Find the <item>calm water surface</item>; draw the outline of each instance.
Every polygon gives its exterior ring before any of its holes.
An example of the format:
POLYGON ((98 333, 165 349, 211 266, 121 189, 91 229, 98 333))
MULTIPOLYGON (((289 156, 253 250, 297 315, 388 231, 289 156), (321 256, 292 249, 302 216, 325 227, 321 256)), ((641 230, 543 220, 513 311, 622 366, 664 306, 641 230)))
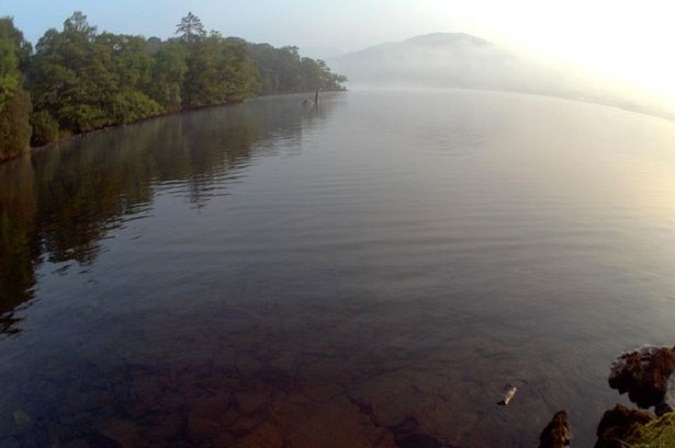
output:
POLYGON ((393 435, 421 433, 458 447, 536 447, 539 433, 557 409, 569 411, 577 446, 591 446, 595 427, 605 409, 625 400, 605 385, 610 361, 623 350, 646 343, 673 343, 675 314, 675 124, 606 107, 524 95, 461 91, 357 92, 323 96, 318 109, 301 106, 302 97, 271 98, 165 118, 89 136, 0 167, 0 446, 252 446, 266 439, 269 446, 393 446, 393 435), (510 407, 496 406, 507 383, 520 387, 510 407))

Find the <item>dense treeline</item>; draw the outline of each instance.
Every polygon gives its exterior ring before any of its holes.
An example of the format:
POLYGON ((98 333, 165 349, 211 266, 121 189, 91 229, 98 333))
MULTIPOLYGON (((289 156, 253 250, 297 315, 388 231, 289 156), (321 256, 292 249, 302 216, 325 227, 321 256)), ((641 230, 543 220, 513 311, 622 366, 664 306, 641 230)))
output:
POLYGON ((342 84, 347 80, 345 76, 332 73, 324 61, 299 56, 299 47, 290 46, 276 48, 268 44, 259 44, 247 43, 248 53, 255 64, 257 68, 261 85, 261 93, 265 95, 279 93, 306 92, 318 89, 331 90, 340 90, 344 89, 342 84))
POLYGON ((216 31, 206 32, 199 18, 190 12, 177 26, 176 37, 165 40, 97 31, 82 12, 76 12, 64 22, 63 30, 49 29, 33 48, 13 24, 12 18, 0 18, 0 160, 14 157, 29 147, 47 144, 72 135, 187 109, 239 101, 257 94, 271 94, 344 89, 345 77, 333 73, 323 61, 299 56, 298 47, 276 48, 268 44, 254 44, 235 37, 224 37, 216 31))
POLYGON ((29 64, 32 49, 29 43, 25 41, 22 33, 14 27, 12 19, 0 19, 0 159, 12 157, 17 155, 28 147, 31 132, 29 121, 31 110, 30 96, 24 86, 24 74, 29 64))

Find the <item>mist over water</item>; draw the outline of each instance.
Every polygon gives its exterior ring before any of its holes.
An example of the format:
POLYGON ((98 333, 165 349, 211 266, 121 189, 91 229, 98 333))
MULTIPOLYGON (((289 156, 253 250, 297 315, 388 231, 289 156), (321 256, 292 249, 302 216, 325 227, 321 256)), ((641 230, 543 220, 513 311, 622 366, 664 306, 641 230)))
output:
POLYGON ((609 364, 621 351, 646 343, 668 343, 672 337, 675 248, 675 126, 670 122, 613 108, 531 95, 454 90, 354 92, 321 97, 319 107, 302 107, 302 96, 271 98, 165 118, 90 136, 17 162, 2 173, 1 208, 13 218, 3 224, 3 266, 13 266, 1 279, 0 402, 0 441, 27 446, 51 446, 54 442, 120 440, 120 433, 132 434, 136 443, 195 446, 233 444, 263 427, 297 447, 334 434, 337 421, 345 438, 391 437, 390 428, 414 417, 420 432, 457 447, 532 446, 555 410, 568 409, 577 446, 591 446, 596 425, 604 410, 623 400, 606 386, 609 364), (520 387, 509 407, 496 406, 506 383, 520 387))
POLYGON ((328 59, 330 66, 336 71, 349 77, 351 89, 359 90, 378 89, 426 89, 453 88, 528 93, 602 104, 675 120, 675 103, 670 99, 607 75, 600 75, 574 65, 488 41, 469 34, 457 33, 433 33, 416 37, 400 42, 390 42, 328 59))

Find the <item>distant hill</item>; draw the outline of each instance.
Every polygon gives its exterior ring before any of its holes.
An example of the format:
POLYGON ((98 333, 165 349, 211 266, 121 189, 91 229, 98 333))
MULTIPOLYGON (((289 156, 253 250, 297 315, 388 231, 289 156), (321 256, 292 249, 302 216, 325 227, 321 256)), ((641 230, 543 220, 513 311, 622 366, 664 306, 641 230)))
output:
POLYGON ((554 82, 542 67, 537 67, 540 72, 532 76, 532 61, 496 44, 468 34, 458 33, 436 33, 410 38, 402 42, 385 43, 328 60, 329 64, 336 72, 346 74, 354 85, 479 88, 486 89, 525 91, 542 91, 550 89, 554 82))
POLYGON ((408 39, 404 41, 385 43, 326 60, 332 70, 348 76, 351 88, 390 87, 464 88, 532 93, 600 103, 670 118, 675 117, 675 111, 665 106, 656 98, 647 98, 634 89, 603 79, 599 79, 579 69, 551 61, 544 61, 472 35, 461 33, 434 33, 408 39))

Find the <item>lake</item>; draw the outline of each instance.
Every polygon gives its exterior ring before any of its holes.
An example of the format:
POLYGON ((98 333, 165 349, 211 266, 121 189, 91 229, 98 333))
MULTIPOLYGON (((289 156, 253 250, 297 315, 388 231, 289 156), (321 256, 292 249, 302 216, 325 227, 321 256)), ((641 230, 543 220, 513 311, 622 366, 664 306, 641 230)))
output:
POLYGON ((382 447, 407 446, 532 447, 555 411, 567 409, 575 433, 574 446, 592 446, 596 424, 606 409, 629 401, 606 386, 610 362, 621 352, 647 343, 672 344, 675 312, 675 123, 603 106, 528 95, 458 90, 353 92, 321 95, 318 106, 302 106, 303 95, 257 99, 241 105, 206 109, 85 136, 0 166, 0 446, 154 446, 382 447), (509 406, 496 406, 508 384, 520 389, 509 406))

